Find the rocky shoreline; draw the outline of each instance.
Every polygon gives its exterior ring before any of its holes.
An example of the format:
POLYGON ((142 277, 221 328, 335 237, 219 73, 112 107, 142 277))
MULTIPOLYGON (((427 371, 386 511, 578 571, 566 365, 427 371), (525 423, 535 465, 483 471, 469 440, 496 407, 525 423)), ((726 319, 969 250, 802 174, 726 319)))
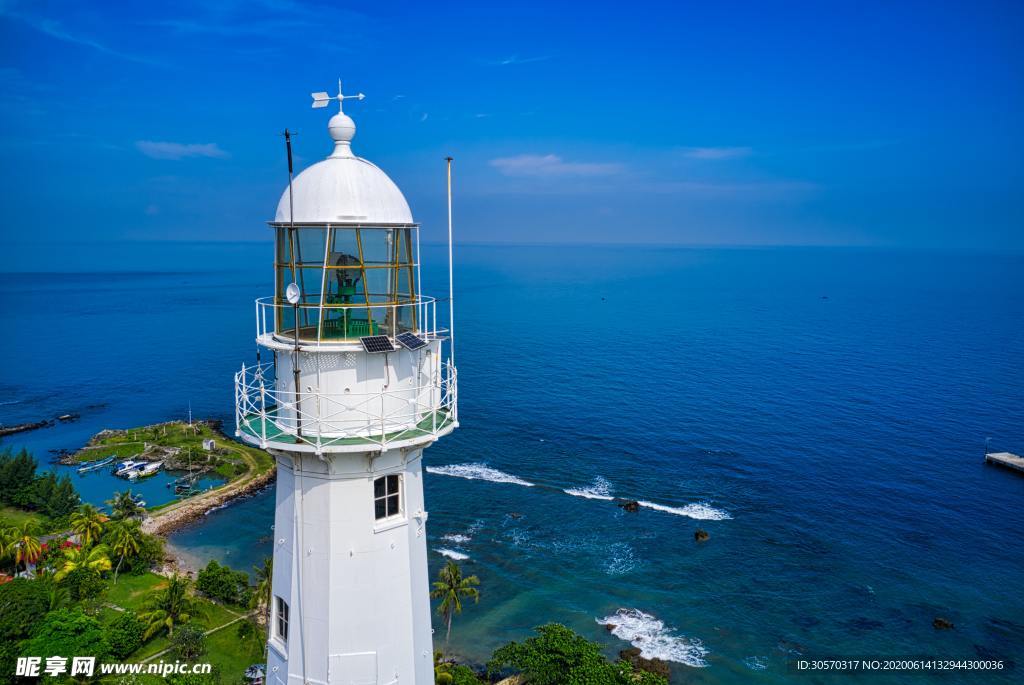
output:
POLYGON ((204 516, 210 511, 225 505, 236 499, 250 495, 264 488, 274 480, 277 471, 272 470, 237 484, 230 483, 220 488, 184 501, 157 512, 143 521, 142 527, 145 532, 163 536, 204 516))

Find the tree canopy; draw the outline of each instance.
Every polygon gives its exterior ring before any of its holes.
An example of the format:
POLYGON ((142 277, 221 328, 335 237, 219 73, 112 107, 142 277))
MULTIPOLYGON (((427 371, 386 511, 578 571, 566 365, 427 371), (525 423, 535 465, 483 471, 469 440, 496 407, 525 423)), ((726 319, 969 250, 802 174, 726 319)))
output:
POLYGON ((536 636, 532 636, 521 642, 511 642, 495 651, 487 665, 489 674, 511 669, 522 673, 531 685, 667 685, 667 680, 662 676, 635 670, 625 661, 611 662, 603 655, 599 644, 589 641, 563 625, 553 623, 535 628, 536 636))

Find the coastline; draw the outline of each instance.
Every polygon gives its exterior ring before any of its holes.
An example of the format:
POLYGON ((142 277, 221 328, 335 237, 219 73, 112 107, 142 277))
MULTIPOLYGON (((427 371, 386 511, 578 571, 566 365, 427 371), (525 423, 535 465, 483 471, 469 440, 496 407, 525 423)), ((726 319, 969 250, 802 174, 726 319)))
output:
POLYGON ((143 521, 142 528, 144 532, 164 537, 168 534, 202 517, 211 510, 226 505, 235 500, 255 493, 273 482, 276 476, 276 468, 269 471, 255 475, 194 496, 185 500, 168 505, 151 516, 147 516, 143 521))

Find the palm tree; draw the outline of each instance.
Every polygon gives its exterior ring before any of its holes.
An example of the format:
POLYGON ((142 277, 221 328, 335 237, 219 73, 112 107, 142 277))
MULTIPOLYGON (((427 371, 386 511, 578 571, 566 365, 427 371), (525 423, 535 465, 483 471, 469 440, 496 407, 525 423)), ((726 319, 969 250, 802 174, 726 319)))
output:
POLYGON ((99 538, 102 531, 103 522, 106 520, 102 513, 94 506, 89 504, 82 504, 70 517, 71 528, 78 535, 83 546, 89 547, 93 541, 99 538))
POLYGON ((111 548, 114 554, 120 558, 114 571, 114 583, 116 586, 119 570, 126 557, 137 554, 141 545, 142 534, 138 521, 121 520, 112 525, 112 537, 111 548))
POLYGON ((479 578, 475 575, 464 578, 460 567, 453 561, 449 560, 445 566, 438 573, 439 580, 433 583, 433 589, 430 594, 431 599, 442 599, 437 612, 442 615, 447 626, 446 643, 449 642, 453 615, 462 613, 462 597, 472 598, 475 602, 479 602, 479 592, 474 586, 479 585, 479 578))
POLYGON ((257 618, 261 623, 267 619, 266 614, 271 602, 273 567, 273 561, 272 557, 265 557, 261 566, 254 566, 253 568, 256 580, 256 587, 250 599, 250 609, 261 609, 257 618))
POLYGON ((34 522, 26 521, 18 528, 12 529, 12 534, 7 544, 8 553, 13 555, 16 570, 20 565, 24 564, 26 571, 29 564, 35 563, 41 554, 42 550, 41 542, 37 536, 38 528, 34 522))
POLYGON ((191 580, 174 573, 165 587, 154 590, 144 605, 144 610, 138 617, 147 625, 144 635, 145 640, 166 628, 168 637, 173 636, 173 627, 186 622, 202 613, 201 606, 191 591, 191 580))
POLYGON ((13 555, 14 549, 13 544, 16 538, 17 533, 17 529, 13 528, 4 528, 0 530, 0 563, 10 558, 13 562, 13 555))
POLYGON ((113 498, 105 502, 110 506, 113 518, 118 519, 126 519, 141 516, 146 510, 141 507, 130 489, 123 492, 115 492, 113 498))
POLYGON ((85 570, 97 573, 110 570, 112 566, 106 545, 98 545, 92 548, 80 547, 70 547, 66 550, 63 563, 54 576, 55 581, 61 581, 71 573, 80 570, 85 570))

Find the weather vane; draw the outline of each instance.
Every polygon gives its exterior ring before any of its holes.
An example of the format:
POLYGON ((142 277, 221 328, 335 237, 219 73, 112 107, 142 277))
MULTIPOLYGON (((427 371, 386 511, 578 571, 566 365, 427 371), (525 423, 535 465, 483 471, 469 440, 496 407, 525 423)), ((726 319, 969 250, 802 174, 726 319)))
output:
POLYGON ((338 84, 338 95, 332 96, 325 92, 318 92, 310 94, 313 99, 312 108, 322 108, 327 106, 330 101, 337 100, 339 104, 339 112, 343 111, 343 101, 347 99, 353 99, 362 100, 366 97, 362 92, 355 95, 343 95, 341 80, 339 77, 338 84))

